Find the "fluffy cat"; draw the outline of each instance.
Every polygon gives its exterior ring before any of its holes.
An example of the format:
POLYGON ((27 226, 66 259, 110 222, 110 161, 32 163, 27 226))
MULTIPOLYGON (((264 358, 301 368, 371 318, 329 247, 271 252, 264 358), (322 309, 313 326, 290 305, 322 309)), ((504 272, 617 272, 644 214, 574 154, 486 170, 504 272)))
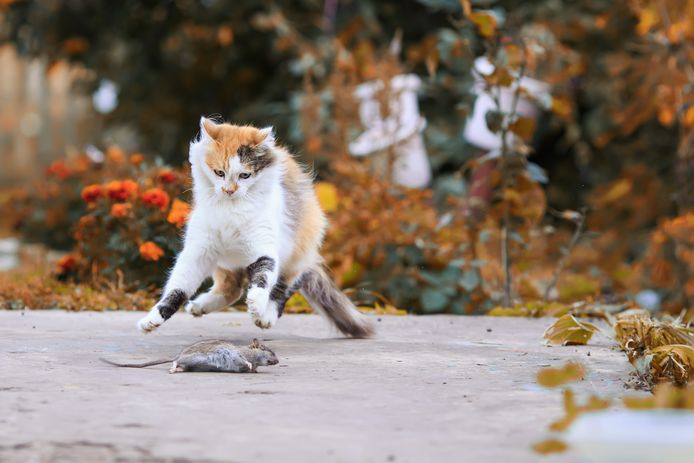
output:
POLYGON ((246 304, 255 324, 262 328, 271 328, 281 315, 286 302, 293 292, 300 291, 312 306, 327 316, 342 333, 356 338, 372 335, 373 326, 369 320, 358 312, 352 303, 335 285, 325 272, 319 252, 327 222, 315 195, 311 178, 297 163, 286 149, 276 144, 272 128, 261 129, 216 122, 202 117, 200 123, 200 136, 190 144, 189 158, 192 168, 194 205, 185 230, 184 248, 178 256, 158 303, 137 324, 144 333, 154 330, 170 317, 187 301, 185 311, 197 316, 220 310, 235 302, 247 287, 246 304), (209 291, 189 301, 204 280, 213 275, 214 284, 209 291))

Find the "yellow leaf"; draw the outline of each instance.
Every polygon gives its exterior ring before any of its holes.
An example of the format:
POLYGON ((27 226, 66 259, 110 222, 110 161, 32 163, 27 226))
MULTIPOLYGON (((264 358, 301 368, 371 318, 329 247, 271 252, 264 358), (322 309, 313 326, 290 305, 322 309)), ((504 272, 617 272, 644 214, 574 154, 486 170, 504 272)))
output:
POLYGON ((562 278, 559 288, 559 300, 564 302, 584 299, 587 297, 597 295, 600 291, 600 286, 598 281, 582 274, 573 274, 562 278))
POLYGON ((568 445, 562 441, 557 439, 549 439, 536 443, 532 445, 532 449, 536 452, 541 454, 558 453, 566 451, 568 449, 568 445))
POLYGON ((470 13, 469 18, 477 27, 479 32, 483 37, 488 38, 494 36, 496 29, 496 18, 492 14, 483 12, 470 13))
POLYGON ((567 383, 583 379, 585 375, 585 369, 581 364, 574 362, 569 362, 561 368, 544 368, 538 373, 537 380, 541 386, 549 388, 557 387, 567 383))
POLYGON ((651 409, 655 407, 655 401, 652 396, 642 397, 628 396, 624 397, 623 401, 626 408, 639 410, 646 409, 651 409))
POLYGON ((629 194, 632 190, 632 181, 629 179, 622 179, 613 183, 609 189, 601 199, 603 203, 609 203, 614 202, 620 199, 629 194))
POLYGON ((570 345, 585 345, 590 340, 592 336, 598 329, 596 326, 585 322, 581 322, 569 314, 565 314, 548 327, 544 334, 544 338, 551 344, 570 345))
POLYGON ((521 317, 531 316, 530 315, 529 311, 523 307, 503 307, 499 306, 495 307, 488 312, 487 315, 492 316, 498 316, 521 317))
POLYGON ((551 106, 552 113, 553 112, 561 117, 568 118, 572 113, 572 104, 570 100, 566 98, 558 97, 552 97, 551 106))
POLYGON ((295 293, 287 302, 284 311, 286 313, 312 313, 313 311, 309 304, 303 296, 299 293, 295 293))
POLYGON ((531 139, 535 130, 535 126, 536 124, 534 118, 524 117, 518 117, 508 128, 514 133, 523 139, 527 141, 531 139))
POLYGON ((637 26, 636 25, 636 30, 639 35, 644 35, 648 33, 651 29, 658 21, 658 16, 654 10, 648 8, 642 10, 639 14, 639 22, 637 26))
POLYGON ((356 282, 361 274, 363 270, 362 265, 355 261, 345 271, 341 276, 341 286, 348 286, 356 282))
POLYGON ((317 196, 320 204, 323 210, 327 212, 332 212, 336 210, 338 206, 338 193, 337 189, 334 184, 327 182, 318 182, 315 187, 317 196))
POLYGON ((565 416, 551 424, 549 428, 551 431, 560 432, 566 431, 579 415, 586 412, 604 410, 608 408, 611 403, 607 400, 592 395, 584 405, 578 405, 575 400, 573 392, 568 388, 564 390, 564 404, 565 416))

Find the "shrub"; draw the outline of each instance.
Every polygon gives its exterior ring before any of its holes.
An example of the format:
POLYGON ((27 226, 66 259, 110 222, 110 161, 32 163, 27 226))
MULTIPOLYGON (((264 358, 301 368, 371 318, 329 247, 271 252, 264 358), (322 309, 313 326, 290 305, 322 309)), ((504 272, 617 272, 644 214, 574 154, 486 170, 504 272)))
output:
POLYGON ((70 271, 62 272, 62 276, 84 281, 93 278, 118 279, 126 284, 141 288, 161 285, 181 245, 181 234, 191 206, 185 200, 188 181, 186 172, 169 168, 154 167, 139 171, 140 177, 112 180, 104 184, 92 184, 84 187, 81 195, 86 205, 86 213, 78 220, 74 234, 76 245, 73 255, 77 262, 70 271))

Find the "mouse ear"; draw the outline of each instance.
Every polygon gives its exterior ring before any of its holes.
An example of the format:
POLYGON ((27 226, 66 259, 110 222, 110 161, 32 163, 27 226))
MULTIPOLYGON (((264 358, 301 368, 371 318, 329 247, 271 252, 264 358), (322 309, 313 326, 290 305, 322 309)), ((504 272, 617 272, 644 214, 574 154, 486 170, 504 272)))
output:
POLYGON ((255 348, 259 348, 260 347, 260 343, 258 339, 256 338, 254 338, 251 344, 251 346, 255 348))

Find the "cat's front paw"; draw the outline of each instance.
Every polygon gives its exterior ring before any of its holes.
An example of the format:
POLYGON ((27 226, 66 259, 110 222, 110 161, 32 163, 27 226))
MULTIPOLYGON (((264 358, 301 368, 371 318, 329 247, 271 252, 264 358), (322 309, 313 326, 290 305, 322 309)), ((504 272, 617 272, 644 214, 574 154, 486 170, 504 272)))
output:
POLYGON ((156 305, 146 316, 142 318, 137 322, 137 326, 142 332, 147 333, 151 332, 157 328, 165 321, 159 312, 156 305))
POLYGON ((271 328, 277 320, 277 315, 276 310, 269 310, 269 292, 265 288, 253 287, 248 291, 246 302, 249 311, 255 324, 259 327, 265 329, 271 328))

